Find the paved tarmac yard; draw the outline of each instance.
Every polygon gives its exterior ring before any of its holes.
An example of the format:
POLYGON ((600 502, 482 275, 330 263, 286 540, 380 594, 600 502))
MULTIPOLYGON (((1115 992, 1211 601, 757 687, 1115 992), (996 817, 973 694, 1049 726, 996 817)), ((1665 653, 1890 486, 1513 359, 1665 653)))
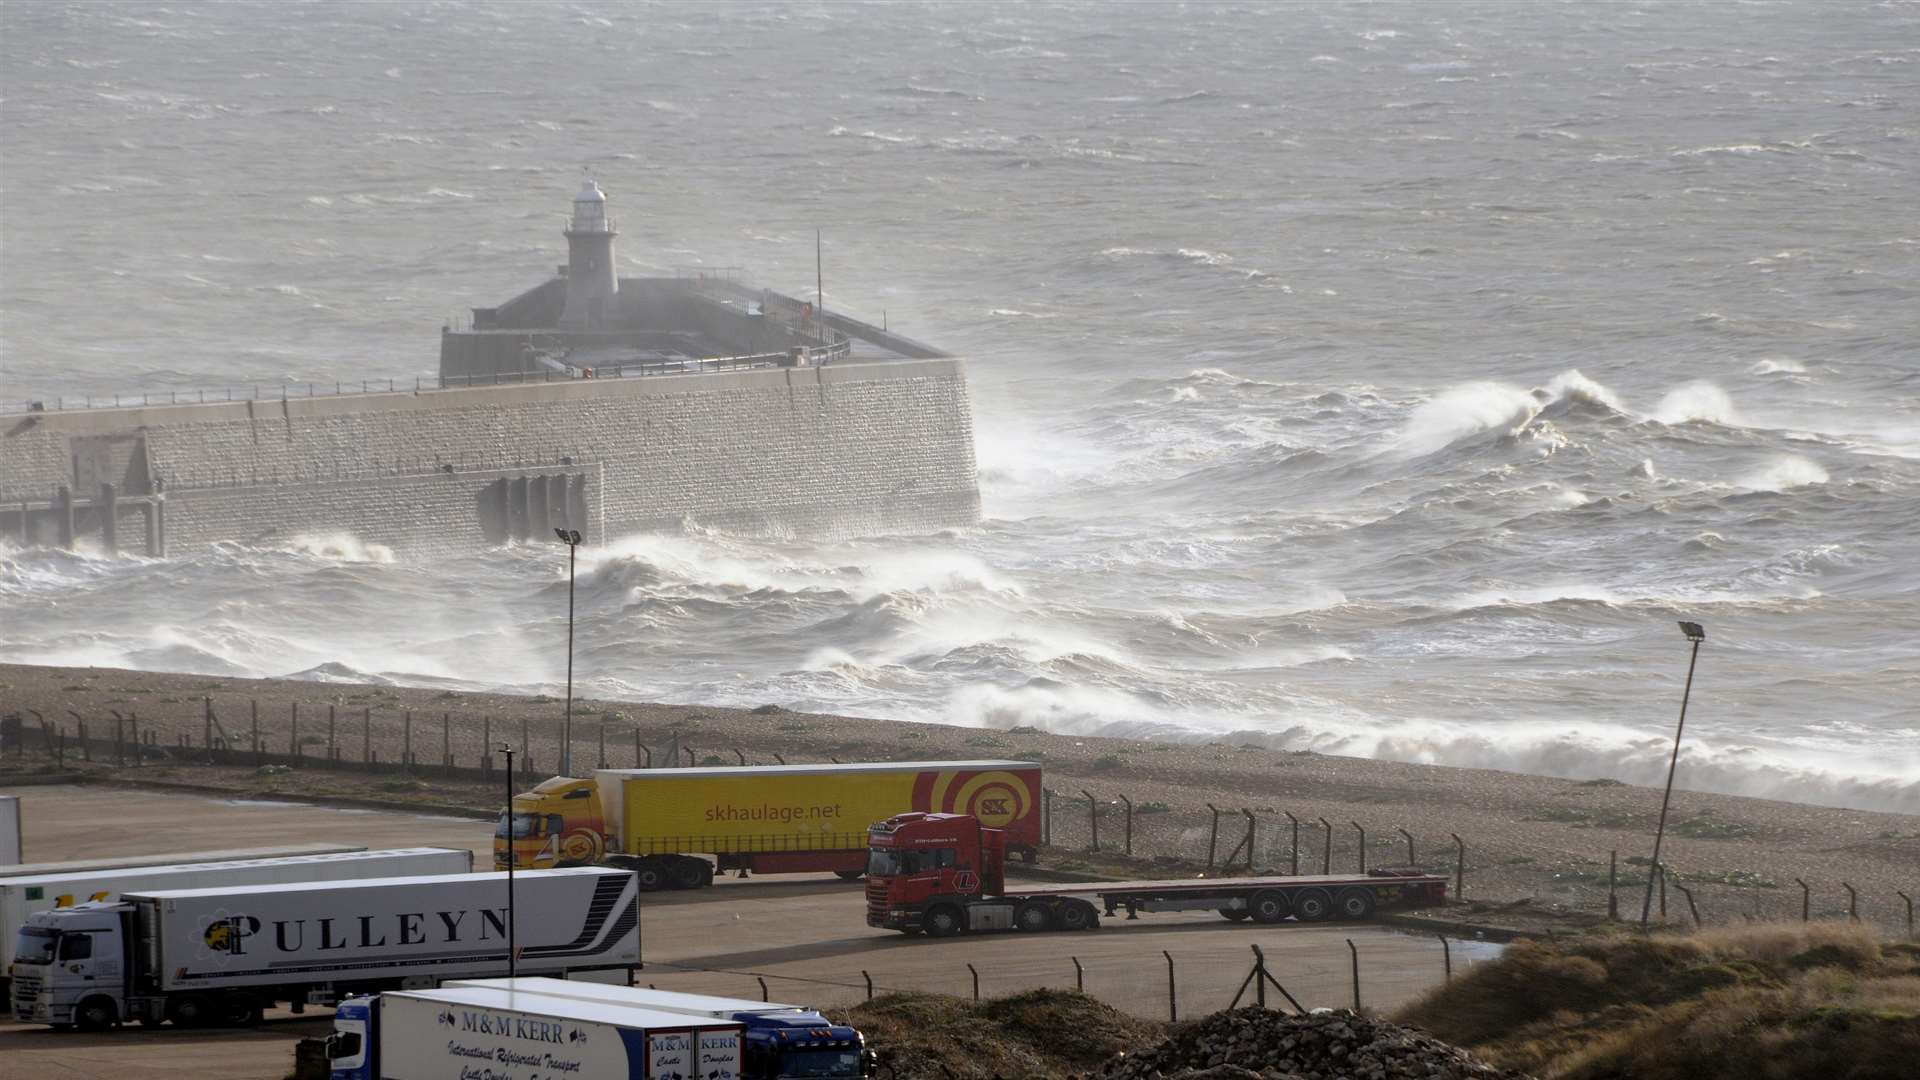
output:
MULTIPOLYGON (((721 881, 711 892, 651 894, 642 901, 645 968, 638 981, 671 989, 759 998, 763 978, 772 999, 825 1006, 855 1001, 866 993, 865 971, 879 992, 899 988, 971 995, 974 966, 983 997, 1040 986, 1073 987, 1077 957, 1089 992, 1141 1016, 1168 1016, 1168 959, 1172 955, 1179 1016, 1191 1018, 1226 1006, 1251 967, 1251 944, 1260 944, 1277 979, 1306 1007, 1352 1004, 1352 941, 1359 953, 1363 1002, 1390 1009, 1443 979, 1442 955, 1437 941, 1362 925, 1254 927, 1203 913, 1173 913, 1107 920, 1098 932, 1034 936, 997 934, 932 941, 867 928, 861 886, 812 875, 721 881)), ((490 824, 476 820, 96 787, 21 788, 26 858, 47 861, 126 853, 329 842, 379 846, 469 847, 484 870, 490 857, 490 824)), ((0 1022, 0 1076, 58 1080, 139 1076, 165 1080, 278 1080, 291 1071, 294 1042, 328 1030, 325 1010, 298 1017, 276 1010, 258 1030, 181 1030, 132 1027, 96 1034, 55 1033, 42 1028, 0 1022)), ((1455 943, 1452 960, 1457 971, 1486 952, 1470 943, 1455 943)))

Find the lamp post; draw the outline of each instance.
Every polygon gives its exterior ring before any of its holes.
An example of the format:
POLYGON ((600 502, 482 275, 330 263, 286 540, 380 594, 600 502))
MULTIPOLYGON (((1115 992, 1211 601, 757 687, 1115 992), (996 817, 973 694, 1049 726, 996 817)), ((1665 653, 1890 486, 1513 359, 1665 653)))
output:
POLYGON ((512 808, 513 790, 513 750, 510 744, 503 742, 498 749, 506 757, 506 813, 503 830, 506 835, 508 959, 509 977, 515 977, 517 973, 517 950, 515 904, 515 822, 512 808))
POLYGON ((1650 916, 1655 880, 1662 872, 1660 852, 1676 769, 1688 701, 1699 649, 1705 637, 1703 628, 1700 623, 1681 621, 1679 625, 1687 639, 1692 645, 1692 651, 1666 784, 1657 829, 1651 864, 1648 869, 1648 879, 1641 921, 1642 930, 1647 927, 1650 916))
POLYGON ((560 760, 560 776, 571 776, 571 714, 574 632, 574 589, 577 548, 581 541, 581 534, 576 530, 556 528, 555 532, 559 540, 569 546, 569 598, 566 701, 562 740, 563 744, 560 760))

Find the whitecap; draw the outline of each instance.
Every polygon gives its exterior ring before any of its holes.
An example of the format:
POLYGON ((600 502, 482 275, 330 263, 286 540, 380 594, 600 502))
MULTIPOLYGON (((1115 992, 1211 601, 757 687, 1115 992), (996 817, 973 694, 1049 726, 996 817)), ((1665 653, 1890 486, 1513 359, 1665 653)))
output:
POLYGON ((1742 422, 1729 396, 1715 384, 1702 380, 1686 384, 1671 391, 1663 397, 1654 410, 1653 415, 1660 422, 1671 425, 1700 421, 1738 426, 1742 422))
POLYGON ((1826 483, 1829 479, 1827 471, 1818 464, 1806 458, 1794 455, 1782 455, 1767 464, 1744 475, 1735 484, 1747 490, 1780 492, 1803 486, 1826 483))

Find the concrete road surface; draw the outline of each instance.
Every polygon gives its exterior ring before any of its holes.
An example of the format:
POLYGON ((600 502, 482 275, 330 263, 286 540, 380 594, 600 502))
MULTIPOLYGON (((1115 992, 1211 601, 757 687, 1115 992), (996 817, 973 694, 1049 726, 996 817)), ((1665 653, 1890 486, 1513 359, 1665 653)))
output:
MULTIPOLYGON (((983 997, 1041 986, 1072 987, 1078 958, 1086 991, 1138 1015, 1163 1019, 1169 1015, 1168 955, 1172 956, 1174 1005, 1183 1019, 1226 1007, 1252 967, 1252 944, 1261 945, 1276 980, 1306 1007, 1352 1004, 1352 943, 1359 953, 1362 1001, 1386 1010, 1437 984, 1444 975, 1439 942, 1362 925, 1262 927, 1229 923, 1212 914, 1174 913, 1107 920, 1100 931, 1041 935, 994 934, 937 941, 866 928, 862 887, 825 875, 750 879, 722 878, 710 892, 653 894, 643 897, 643 948, 647 966, 636 978, 660 988, 758 998, 764 978, 770 999, 825 1006, 860 1000, 870 975, 876 992, 902 988, 970 996, 976 971, 983 997)), ((20 788, 27 858, 48 861, 136 852, 191 851, 324 841, 383 847, 432 845, 471 848, 478 868, 489 866, 491 824, 475 820, 92 787, 20 788)), ((278 1080, 291 1070, 293 1043, 328 1029, 326 1011, 296 1017, 276 1010, 262 1027, 247 1032, 130 1027, 94 1035, 57 1032, 0 1022, 0 1075, 57 1079, 136 1076, 190 1080, 278 1080)), ((1490 953, 1469 943, 1454 944, 1455 971, 1490 953)), ((1270 985, 1269 1005, 1286 1004, 1270 985)))

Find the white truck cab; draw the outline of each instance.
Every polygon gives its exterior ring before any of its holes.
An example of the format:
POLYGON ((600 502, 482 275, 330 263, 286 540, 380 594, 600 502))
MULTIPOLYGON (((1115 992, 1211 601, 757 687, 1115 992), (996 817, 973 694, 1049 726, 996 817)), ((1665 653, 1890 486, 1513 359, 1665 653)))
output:
POLYGON ((132 905, 121 902, 91 902, 30 915, 19 932, 11 972, 15 1020, 63 1027, 105 1028, 129 1016, 126 998, 129 953, 125 928, 133 913, 132 905))

